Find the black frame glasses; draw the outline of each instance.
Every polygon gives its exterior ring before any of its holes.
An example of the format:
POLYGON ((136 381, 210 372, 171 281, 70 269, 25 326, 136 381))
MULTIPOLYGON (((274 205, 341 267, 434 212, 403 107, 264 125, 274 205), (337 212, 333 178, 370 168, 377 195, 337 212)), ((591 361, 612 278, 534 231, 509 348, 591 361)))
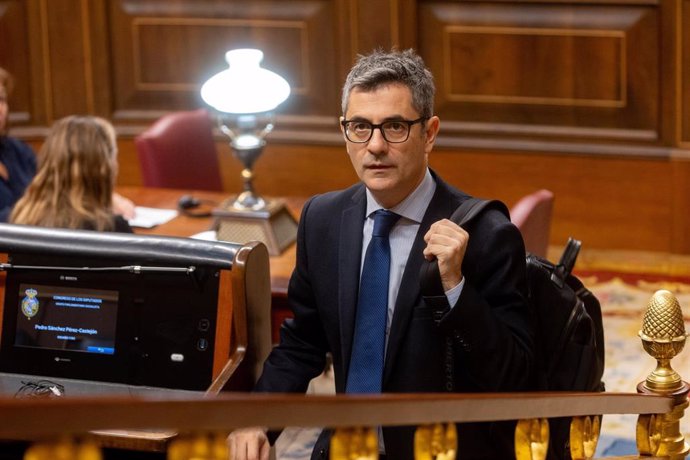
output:
POLYGON ((396 119, 392 120, 388 120, 378 124, 374 124, 365 120, 342 120, 341 123, 343 130, 348 141, 360 144, 369 142, 375 129, 379 129, 385 141, 389 143, 402 143, 408 140, 411 128, 415 124, 424 122, 430 118, 424 116, 414 120, 396 119), (368 131, 368 135, 354 135, 353 133, 354 138, 350 137, 350 131, 355 129, 355 125, 360 125, 358 128, 364 132, 368 131), (388 138, 398 134, 401 136, 392 140, 388 138), (404 132, 399 130, 405 128, 404 132))

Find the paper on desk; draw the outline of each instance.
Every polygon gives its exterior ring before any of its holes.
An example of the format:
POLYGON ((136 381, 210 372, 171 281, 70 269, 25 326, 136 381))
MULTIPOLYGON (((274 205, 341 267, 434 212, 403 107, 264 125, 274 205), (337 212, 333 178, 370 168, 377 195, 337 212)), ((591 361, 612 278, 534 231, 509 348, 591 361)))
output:
POLYGON ((158 225, 163 224, 178 216, 178 211, 174 209, 166 209, 135 206, 135 217, 128 221, 131 227, 151 228, 158 225))
POLYGON ((191 235, 190 238, 202 240, 213 241, 217 241, 217 232, 214 230, 207 230, 209 231, 205 231, 195 234, 191 235))

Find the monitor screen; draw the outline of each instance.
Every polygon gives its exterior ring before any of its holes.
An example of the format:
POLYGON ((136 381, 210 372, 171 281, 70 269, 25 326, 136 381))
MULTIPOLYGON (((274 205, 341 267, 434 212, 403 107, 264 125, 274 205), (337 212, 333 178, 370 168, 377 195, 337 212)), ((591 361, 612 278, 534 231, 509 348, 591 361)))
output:
POLYGON ((15 346, 60 350, 66 350, 111 355, 115 353, 118 300, 118 291, 93 289, 37 284, 19 284, 15 346))
POLYGON ((197 266, 191 271, 184 266, 148 264, 139 272, 106 257, 65 257, 36 254, 13 253, 9 256, 13 267, 0 275, 0 293, 4 283, 4 301, 0 298, 0 372, 191 390, 206 390, 212 381, 219 293, 220 273, 219 269, 197 266))
MULTIPOLYGON (((0 274, 0 293, 4 283, 4 301, 0 295, 0 372, 191 390, 207 390, 213 375, 216 325, 219 300, 220 270, 196 265, 193 271, 184 266, 142 264, 140 272, 106 256, 95 257, 13 253, 8 257, 13 267, 0 274)), ((132 256, 132 262, 139 262, 137 254, 132 256)))

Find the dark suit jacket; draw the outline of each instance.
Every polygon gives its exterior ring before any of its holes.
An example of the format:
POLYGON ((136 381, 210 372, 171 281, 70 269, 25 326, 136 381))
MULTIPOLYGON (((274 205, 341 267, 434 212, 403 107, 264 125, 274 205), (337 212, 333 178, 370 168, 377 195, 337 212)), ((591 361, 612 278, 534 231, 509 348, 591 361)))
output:
MULTIPOLYGON (((396 303, 388 342, 383 381, 383 392, 444 392, 446 380, 444 369, 445 339, 449 333, 455 338, 456 348, 454 356, 455 391, 470 392, 517 391, 529 388, 533 358, 533 333, 526 298, 524 245, 518 229, 499 211, 488 210, 467 229, 471 236, 462 267, 466 282, 457 304, 436 325, 432 308, 424 303, 420 293, 418 277, 423 258, 424 236, 432 223, 449 216, 468 196, 446 184, 434 174, 437 188, 421 224, 405 269, 396 303)), ((304 392, 310 380, 324 370, 326 352, 332 352, 336 389, 338 393, 344 392, 352 345, 358 293, 363 224, 365 219, 366 197, 364 184, 357 184, 351 188, 314 197, 304 206, 298 230, 296 267, 290 281, 288 295, 295 319, 286 320, 281 329, 281 342, 268 357, 255 390, 275 392, 304 392)), ((512 433, 506 438, 497 435, 496 424, 458 425, 459 458, 503 458, 504 449, 511 449, 512 433)), ((384 440, 388 459, 412 459, 414 427, 384 428, 384 440)), ((325 434, 315 447, 314 458, 326 458, 327 438, 325 434)))

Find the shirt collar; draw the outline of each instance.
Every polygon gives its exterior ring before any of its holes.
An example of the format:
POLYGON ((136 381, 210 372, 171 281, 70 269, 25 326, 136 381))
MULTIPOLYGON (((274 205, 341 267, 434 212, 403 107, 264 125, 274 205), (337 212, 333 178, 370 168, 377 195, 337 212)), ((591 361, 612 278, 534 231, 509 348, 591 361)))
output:
MULTIPOLYGON (((435 192, 436 184, 427 167, 424 178, 414 191, 410 194, 401 202, 389 210, 403 217, 417 223, 421 223, 422 219, 435 192)), ((377 203, 371 191, 367 188, 366 191, 367 204, 366 215, 368 217, 377 210, 384 209, 381 205, 377 203)))

